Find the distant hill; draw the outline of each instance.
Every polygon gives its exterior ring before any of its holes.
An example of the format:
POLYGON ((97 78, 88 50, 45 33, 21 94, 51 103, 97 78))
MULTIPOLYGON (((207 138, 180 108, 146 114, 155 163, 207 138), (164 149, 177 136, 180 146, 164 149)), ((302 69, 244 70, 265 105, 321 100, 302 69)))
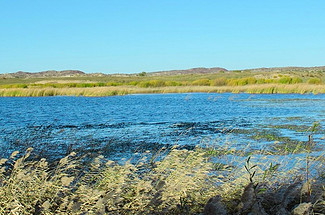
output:
POLYGON ((117 77, 118 76, 125 77, 140 76, 144 75, 149 76, 170 76, 174 75, 197 74, 210 74, 224 72, 244 71, 257 72, 288 72, 292 71, 301 72, 305 71, 312 72, 325 72, 325 66, 321 66, 317 67, 284 67, 264 68, 260 68, 237 70, 228 70, 224 68, 217 67, 209 68, 199 67, 201 68, 195 68, 180 70, 174 70, 151 72, 146 73, 144 72, 140 73, 128 74, 114 74, 92 73, 87 73, 77 70, 67 70, 59 71, 53 70, 38 72, 33 73, 20 71, 15 73, 0 74, 0 78, 35 78, 58 77, 96 77, 113 76, 117 77))
MULTIPOLYGON (((325 72, 325 66, 320 66, 318 67, 283 67, 263 68, 244 69, 242 70, 228 70, 224 68, 217 67, 209 68, 203 68, 205 67, 199 68, 194 68, 183 70, 172 70, 166 71, 150 72, 146 73, 146 75, 151 76, 155 76, 174 75, 195 74, 210 74, 224 72, 232 72, 236 71, 236 72, 240 71, 261 72, 271 72, 269 73, 276 72, 307 72, 305 71, 312 72, 316 72, 320 71, 321 72, 325 72)), ((138 73, 138 75, 140 74, 142 73, 138 73)))
POLYGON ((201 67, 199 68, 194 68, 183 70, 173 70, 165 71, 151 72, 147 74, 150 75, 155 76, 166 75, 175 75, 192 74, 209 74, 223 72, 229 71, 227 69, 218 67, 208 68, 201 67))
POLYGON ((14 73, 0 74, 0 78, 1 76, 4 78, 35 78, 54 77, 71 77, 82 76, 86 76, 87 74, 81 71, 77 70, 65 70, 61 71, 49 70, 50 71, 35 72, 37 73, 25 72, 21 71, 14 73))
POLYGON ((246 69, 241 71, 245 71, 260 72, 285 72, 292 71, 301 72, 306 71, 313 72, 324 71, 325 73, 325 66, 321 66, 317 67, 280 67, 266 68, 262 68, 246 69))

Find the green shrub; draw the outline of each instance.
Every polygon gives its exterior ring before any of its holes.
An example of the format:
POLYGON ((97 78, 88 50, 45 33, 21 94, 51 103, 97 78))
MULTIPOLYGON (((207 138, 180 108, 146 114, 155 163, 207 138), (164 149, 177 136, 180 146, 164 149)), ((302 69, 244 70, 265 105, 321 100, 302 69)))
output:
POLYGON ((149 82, 151 87, 161 87, 165 86, 165 82, 161 80, 150 80, 149 82))
POLYGON ((322 84, 322 80, 318 78, 311 78, 306 82, 309 84, 322 84))
POLYGON ((237 79, 237 85, 239 86, 243 86, 248 84, 248 80, 245 78, 240 78, 242 79, 237 79))
POLYGON ((105 86, 107 84, 100 82, 96 84, 96 86, 101 87, 105 86))
POLYGON ((248 77, 247 79, 247 83, 250 84, 255 84, 257 82, 256 78, 252 77, 248 77))
POLYGON ((77 83, 70 83, 69 82, 68 87, 72 87, 70 88, 74 87, 77 87, 77 83))
POLYGON ((227 79, 225 78, 219 78, 212 80, 211 83, 212 86, 223 86, 227 84, 227 79))
POLYGON ((267 83, 265 79, 263 78, 261 79, 257 79, 257 84, 263 84, 267 83))
POLYGON ((291 83, 294 84, 302 83, 303 81, 301 78, 297 77, 293 77, 291 83))
POLYGON ((147 73, 146 72, 142 72, 138 74, 138 76, 142 76, 143 77, 147 75, 147 73))
POLYGON ((267 84, 272 83, 276 83, 276 79, 265 79, 265 83, 269 83, 267 84))
POLYGON ((127 84, 130 85, 134 86, 138 85, 139 82, 135 81, 132 81, 127 84))
POLYGON ((281 77, 278 81, 278 83, 283 84, 291 84, 292 82, 292 78, 290 77, 281 77))
POLYGON ((210 86, 210 80, 208 79, 199 79, 194 81, 193 80, 192 85, 197 86, 210 86))
POLYGON ((148 88, 150 85, 149 81, 142 81, 138 83, 137 86, 143 88, 148 88))
POLYGON ((230 86, 238 86, 238 80, 236 79, 228 79, 227 81, 227 85, 230 86))
POLYGON ((165 84, 167 86, 181 86, 182 84, 178 82, 174 81, 166 81, 165 84))
POLYGON ((255 84, 257 82, 256 78, 252 77, 247 77, 249 78, 232 79, 228 80, 227 83, 228 86, 242 86, 250 84, 255 84))
POLYGON ((161 80, 152 80, 148 81, 142 81, 137 84, 137 86, 145 88, 152 87, 161 87, 166 86, 165 82, 161 80))
POLYGON ((121 85, 121 84, 114 82, 108 82, 107 81, 106 86, 117 86, 121 85))

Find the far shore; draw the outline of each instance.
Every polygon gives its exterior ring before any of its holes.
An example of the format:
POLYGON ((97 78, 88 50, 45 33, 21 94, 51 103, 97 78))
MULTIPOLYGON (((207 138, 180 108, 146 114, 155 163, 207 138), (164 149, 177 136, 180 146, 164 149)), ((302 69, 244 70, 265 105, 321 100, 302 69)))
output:
POLYGON ((75 96, 98 97, 133 94, 153 94, 158 93, 162 94, 167 93, 190 93, 194 92, 211 93, 240 93, 263 94, 288 94, 290 93, 307 94, 311 93, 316 94, 321 94, 325 93, 325 85, 317 85, 302 83, 298 84, 256 84, 240 86, 179 86, 157 87, 153 87, 143 88, 135 86, 108 86, 100 87, 78 88, 68 88, 70 87, 58 88, 49 87, 43 88, 34 87, 28 88, 0 88, 0 97, 31 97, 54 96, 75 96))

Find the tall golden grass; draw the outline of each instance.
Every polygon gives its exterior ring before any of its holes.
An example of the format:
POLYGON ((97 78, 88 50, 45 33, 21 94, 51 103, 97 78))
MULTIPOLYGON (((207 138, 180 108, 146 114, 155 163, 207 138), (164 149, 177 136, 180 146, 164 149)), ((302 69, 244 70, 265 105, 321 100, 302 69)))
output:
MULTIPOLYGON (((0 159, 0 214, 196 214, 201 213, 208 199, 215 196, 221 196, 232 215, 241 210, 238 204, 245 187, 252 183, 264 189, 258 188, 258 192, 281 190, 281 187, 299 180, 306 180, 305 158, 291 154, 276 156, 262 150, 249 155, 249 163, 247 160, 249 145, 245 149, 236 150, 234 145, 230 143, 220 145, 214 145, 207 148, 196 148, 192 150, 178 149, 176 146, 170 150, 166 157, 158 159, 149 151, 142 154, 141 158, 135 161, 129 160, 121 164, 109 160, 105 160, 103 156, 98 156, 87 166, 81 164, 80 160, 73 152, 54 164, 49 164, 44 158, 39 160, 29 159, 32 149, 28 149, 26 153, 17 159, 18 152, 14 152, 9 158, 0 159), (252 172, 247 171, 247 166, 252 172)), ((314 172, 313 176, 309 175, 311 181, 319 180, 324 172, 324 163, 323 154, 316 157, 308 157, 310 171, 314 172)), ((320 204, 321 210, 325 210, 325 200, 319 200, 315 204, 320 204)), ((313 196, 319 190, 311 190, 313 196)))
POLYGON ((161 87, 143 88, 135 86, 112 86, 104 87, 82 88, 53 88, 49 87, 45 88, 16 88, 0 89, 0 96, 5 97, 28 97, 51 96, 108 96, 132 94, 141 94, 164 93, 189 93, 194 92, 217 93, 223 93, 227 92, 236 93, 267 94, 283 93, 281 94, 290 93, 306 94, 311 93, 316 94, 325 93, 325 85, 315 85, 300 83, 302 84, 259 84, 239 86, 175 86, 161 87))

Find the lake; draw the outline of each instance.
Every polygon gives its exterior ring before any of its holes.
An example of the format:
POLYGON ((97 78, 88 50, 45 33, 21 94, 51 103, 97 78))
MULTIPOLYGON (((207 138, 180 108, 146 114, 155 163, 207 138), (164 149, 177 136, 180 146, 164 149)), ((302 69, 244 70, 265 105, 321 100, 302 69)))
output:
MULTIPOLYGON (((20 98, 12 97, 0 98, 0 157, 6 157, 13 151, 18 150, 23 151, 32 146, 41 157, 56 158, 61 157, 72 151, 76 151, 80 153, 99 153, 111 159, 118 159, 148 150, 157 150, 164 146, 180 145, 186 148, 192 148, 198 145, 205 147, 215 147, 230 144, 237 149, 244 148, 248 145, 251 150, 268 147, 276 144, 307 142, 309 133, 308 129, 316 121, 323 123, 325 118, 325 95, 275 94, 243 94, 189 93, 184 94, 157 94, 133 95, 106 97, 24 97, 20 98)), ((315 143, 322 149, 324 132, 321 128, 314 137, 315 143)))

